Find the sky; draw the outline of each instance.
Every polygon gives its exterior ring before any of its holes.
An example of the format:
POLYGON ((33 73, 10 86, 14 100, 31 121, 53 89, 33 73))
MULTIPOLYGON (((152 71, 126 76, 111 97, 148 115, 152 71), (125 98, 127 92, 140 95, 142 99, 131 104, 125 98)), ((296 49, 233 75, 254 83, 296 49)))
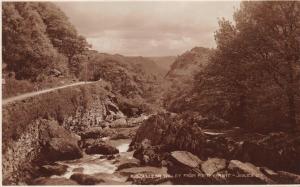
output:
POLYGON ((58 2, 56 3, 65 13, 71 22, 77 29, 80 34, 86 37, 88 42, 92 44, 92 48, 98 51, 113 54, 120 54, 130 56, 171 56, 178 55, 197 46, 212 48, 216 46, 214 39, 214 33, 218 28, 218 19, 223 17, 232 21, 232 16, 235 9, 239 7, 239 1, 223 1, 215 2, 201 1, 179 2, 153 1, 135 2, 137 1, 119 2, 114 1, 106 2, 101 2, 58 2))

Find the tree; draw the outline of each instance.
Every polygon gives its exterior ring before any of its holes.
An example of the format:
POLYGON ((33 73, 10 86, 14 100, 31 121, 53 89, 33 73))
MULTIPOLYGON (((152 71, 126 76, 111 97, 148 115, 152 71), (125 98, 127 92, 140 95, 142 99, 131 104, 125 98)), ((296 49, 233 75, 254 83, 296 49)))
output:
POLYGON ((64 72, 71 72, 72 74, 77 76, 81 70, 81 56, 88 50, 89 46, 84 38, 78 35, 75 28, 68 20, 64 13, 52 3, 24 2, 5 2, 2 7, 3 13, 2 17, 3 21, 3 60, 7 65, 6 69, 10 72, 15 72, 17 79, 31 79, 32 81, 36 81, 45 76, 50 69, 57 68, 64 72))
POLYGON ((52 45, 49 39, 44 35, 46 28, 39 14, 35 10, 34 5, 30 3, 3 3, 3 59, 6 64, 7 62, 7 69, 16 73, 16 79, 30 79, 35 80, 39 74, 44 72, 53 65, 53 62, 57 56, 57 54, 52 45))
POLYGON ((85 38, 79 35, 78 34, 75 28, 69 21, 67 17, 58 7, 51 3, 38 3, 38 10, 44 22, 47 26, 46 32, 50 39, 54 47, 58 49, 59 52, 65 55, 68 59, 68 63, 71 73, 77 75, 80 70, 80 62, 78 56, 83 55, 89 49, 90 45, 86 42, 85 38))
POLYGON ((249 51, 250 59, 258 64, 265 73, 269 74, 277 85, 285 94, 287 99, 289 122, 294 128, 296 125, 296 103, 295 98, 298 93, 299 95, 300 67, 300 2, 293 1, 283 2, 243 2, 240 10, 235 15, 237 29, 240 33, 245 42, 243 47, 249 51))
POLYGON ((240 9, 234 15, 235 25, 223 19, 219 22, 220 28, 216 33, 217 49, 213 57, 210 72, 222 82, 221 86, 226 95, 230 97, 228 100, 233 101, 235 100, 238 106, 237 114, 241 117, 240 121, 245 120, 244 114, 247 107, 247 101, 251 97, 253 98, 258 89, 264 90, 266 92, 256 96, 261 98, 271 94, 266 91, 276 92, 279 90, 285 95, 288 108, 288 118, 291 126, 296 127, 297 120, 296 119, 296 98, 299 94, 300 74, 300 2, 291 1, 287 2, 268 2, 242 2, 240 9), (278 89, 272 89, 275 84, 278 89))

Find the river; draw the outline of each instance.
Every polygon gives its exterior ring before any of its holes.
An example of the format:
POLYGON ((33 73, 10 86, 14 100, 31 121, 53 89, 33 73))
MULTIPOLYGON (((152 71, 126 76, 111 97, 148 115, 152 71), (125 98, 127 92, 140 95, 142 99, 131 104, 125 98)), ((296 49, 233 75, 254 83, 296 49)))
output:
POLYGON ((73 160, 61 161, 57 161, 56 163, 68 166, 67 171, 62 175, 52 175, 51 178, 65 178, 69 179, 70 178, 72 174, 77 173, 88 174, 86 175, 102 174, 104 178, 108 177, 115 182, 119 182, 121 183, 125 182, 127 178, 125 177, 121 177, 117 174, 116 176, 112 175, 117 169, 119 159, 120 160, 129 159, 133 159, 133 152, 127 152, 131 139, 108 140, 110 139, 108 138, 103 139, 109 144, 116 147, 119 151, 119 153, 116 157, 112 159, 102 158, 104 156, 100 154, 95 154, 91 155, 85 154, 82 158, 73 160), (111 175, 106 175, 109 174, 111 175))

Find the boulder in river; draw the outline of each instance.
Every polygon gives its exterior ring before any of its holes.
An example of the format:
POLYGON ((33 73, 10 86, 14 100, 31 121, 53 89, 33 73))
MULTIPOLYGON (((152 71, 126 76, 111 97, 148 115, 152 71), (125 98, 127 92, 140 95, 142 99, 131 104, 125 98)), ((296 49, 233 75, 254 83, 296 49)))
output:
POLYGON ((82 157, 82 153, 81 150, 78 145, 78 141, 80 140, 80 137, 73 133, 67 130, 61 126, 55 121, 51 121, 49 122, 44 124, 40 124, 44 126, 41 131, 40 133, 42 148, 42 152, 45 160, 49 161, 68 160, 80 158, 82 157))
POLYGON ((116 148, 112 146, 108 145, 104 142, 100 142, 96 144, 94 144, 86 148, 85 152, 88 154, 99 154, 110 155, 119 153, 119 150, 116 148))
POLYGON ((60 175, 64 174, 67 170, 68 166, 60 164, 55 163, 51 165, 44 165, 40 167, 39 172, 41 175, 46 176, 56 175, 60 175))
POLYGON ((47 160, 55 161, 60 160, 70 160, 80 158, 82 157, 82 152, 77 144, 78 143, 71 140, 63 138, 53 138, 48 142, 47 147, 47 156, 46 154, 47 160))
POLYGON ((79 184, 84 185, 94 185, 99 184, 103 182, 104 182, 104 180, 100 178, 89 175, 78 173, 76 173, 74 174, 69 178, 75 181, 79 184))

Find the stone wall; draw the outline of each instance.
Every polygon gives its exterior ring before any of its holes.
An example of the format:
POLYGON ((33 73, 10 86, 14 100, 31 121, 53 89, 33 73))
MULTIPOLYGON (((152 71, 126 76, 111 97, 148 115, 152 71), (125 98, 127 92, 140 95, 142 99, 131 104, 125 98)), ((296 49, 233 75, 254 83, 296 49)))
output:
POLYGON ((107 121, 122 117, 125 117, 114 103, 114 95, 95 83, 94 85, 87 85, 69 88, 41 95, 4 106, 3 111, 3 124, 2 128, 3 138, 2 154, 3 158, 2 162, 3 170, 3 184, 21 184, 25 182, 27 177, 31 174, 33 163, 41 160, 41 138, 40 132, 46 127, 41 125, 41 121, 55 121, 60 125, 76 133, 82 130, 103 125, 107 121))
POLYGON ((12 141, 10 145, 4 153, 3 151, 2 160, 2 172, 3 184, 18 184, 23 183, 26 177, 26 173, 25 168, 30 169, 28 165, 29 162, 37 158, 40 151, 39 137, 39 121, 34 121, 33 123, 29 124, 27 129, 22 133, 17 141, 12 141))

